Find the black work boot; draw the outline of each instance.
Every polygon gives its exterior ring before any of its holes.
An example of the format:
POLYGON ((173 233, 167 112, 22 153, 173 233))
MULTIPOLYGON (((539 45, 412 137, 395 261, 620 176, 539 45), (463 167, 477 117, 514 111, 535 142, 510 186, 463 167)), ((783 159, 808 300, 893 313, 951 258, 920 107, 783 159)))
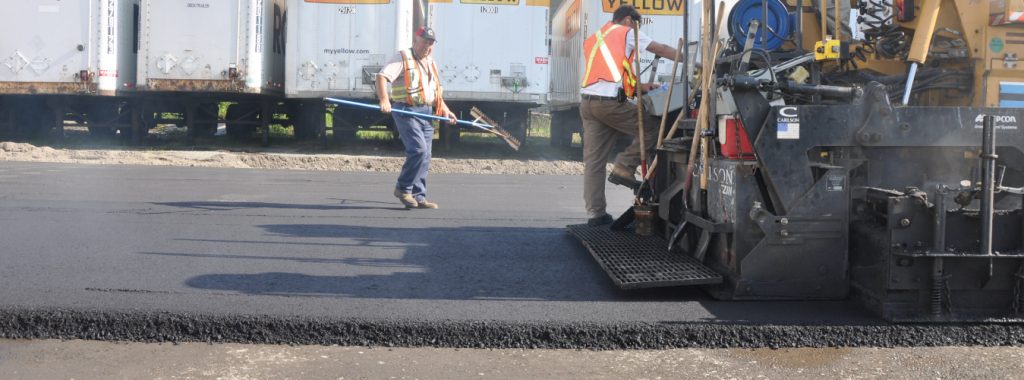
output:
POLYGON ((605 225, 613 222, 613 218, 609 214, 605 213, 604 215, 589 218, 587 222, 588 226, 592 226, 593 227, 605 225))

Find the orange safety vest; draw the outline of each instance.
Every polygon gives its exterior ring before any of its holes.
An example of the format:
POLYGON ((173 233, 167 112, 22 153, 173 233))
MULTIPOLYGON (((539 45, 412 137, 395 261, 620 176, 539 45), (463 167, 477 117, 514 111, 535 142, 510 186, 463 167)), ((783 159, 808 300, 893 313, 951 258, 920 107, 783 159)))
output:
MULTIPOLYGON (((419 63, 415 58, 410 48, 400 51, 402 58, 404 83, 400 84, 396 83, 392 84, 390 94, 392 100, 400 99, 405 101, 409 105, 417 106, 426 104, 425 91, 428 81, 427 76, 419 63)), ((435 83, 435 89, 434 110, 439 116, 441 111, 442 89, 436 64, 432 64, 429 69, 435 83)))
POLYGON ((621 25, 609 22, 598 31, 585 40, 583 52, 586 56, 586 71, 582 81, 582 87, 586 87, 596 83, 601 80, 622 84, 627 97, 634 97, 637 78, 632 65, 636 52, 636 48, 627 58, 625 54, 627 33, 630 29, 621 25))

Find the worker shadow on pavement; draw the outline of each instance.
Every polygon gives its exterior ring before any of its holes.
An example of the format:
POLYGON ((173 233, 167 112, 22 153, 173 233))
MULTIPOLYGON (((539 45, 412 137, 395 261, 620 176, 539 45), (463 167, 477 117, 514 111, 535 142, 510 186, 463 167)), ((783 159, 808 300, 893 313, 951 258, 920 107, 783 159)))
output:
POLYGON ((280 246, 248 246, 250 254, 235 255, 220 253, 146 253, 189 259, 208 259, 210 264, 201 266, 206 270, 217 268, 217 272, 195 276, 185 281, 188 287, 245 294, 359 298, 404 299, 605 301, 609 300, 658 301, 708 298, 695 290, 625 292, 616 288, 578 242, 562 228, 493 227, 399 228, 327 224, 277 224, 260 226, 274 239, 296 244, 288 255, 280 255, 287 249, 280 246), (304 246, 308 243, 344 245, 339 249, 325 250, 323 246, 304 246))
POLYGON ((338 204, 303 204, 264 202, 241 201, 202 201, 170 202, 152 203, 161 206, 194 209, 208 211, 226 211, 248 209, 283 209, 306 210, 385 210, 408 211, 404 206, 395 202, 386 202, 366 200, 344 199, 331 199, 338 204))

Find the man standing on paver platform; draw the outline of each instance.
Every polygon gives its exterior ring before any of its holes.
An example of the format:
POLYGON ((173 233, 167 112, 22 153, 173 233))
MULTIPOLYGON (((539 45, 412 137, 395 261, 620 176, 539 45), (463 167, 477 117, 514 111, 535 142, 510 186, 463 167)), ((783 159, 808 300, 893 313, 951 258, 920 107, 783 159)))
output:
MULTIPOLYGON (((613 19, 588 38, 584 44, 583 55, 586 66, 582 74, 580 115, 583 124, 584 196, 589 225, 595 226, 611 223, 613 219, 606 212, 605 183, 606 163, 618 137, 623 134, 634 136, 634 142, 617 156, 612 171, 608 177, 609 182, 634 188, 640 184, 633 174, 641 161, 640 142, 636 137, 639 131, 636 107, 626 100, 657 87, 655 83, 637 83, 638 68, 634 68, 635 56, 641 48, 662 57, 674 57, 677 49, 654 41, 642 32, 638 33, 639 49, 632 29, 642 21, 642 16, 636 8, 630 5, 622 5, 613 14, 613 19)), ((649 150, 654 147, 658 137, 654 123, 645 123, 645 143, 649 150)))
POLYGON ((386 114, 391 113, 395 123, 395 127, 405 148, 406 158, 398 178, 394 194, 407 208, 437 209, 438 205, 426 199, 426 180, 430 163, 434 128, 431 120, 425 118, 391 112, 392 108, 425 114, 433 114, 449 118, 451 123, 455 125, 457 119, 444 102, 437 67, 431 55, 436 36, 432 28, 422 27, 416 31, 413 46, 398 52, 378 73, 376 82, 381 111, 386 114))

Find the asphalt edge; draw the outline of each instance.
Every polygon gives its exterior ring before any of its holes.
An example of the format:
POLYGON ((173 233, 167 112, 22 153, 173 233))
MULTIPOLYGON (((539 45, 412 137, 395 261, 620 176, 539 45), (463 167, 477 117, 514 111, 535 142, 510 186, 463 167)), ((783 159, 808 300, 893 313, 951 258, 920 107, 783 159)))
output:
POLYGON ((754 325, 702 323, 631 323, 611 324, 475 321, 423 322, 411 321, 370 321, 271 316, 227 316, 136 311, 115 311, 9 309, 0 311, 0 337, 10 339, 43 339, 151 342, 184 342, 410 347, 592 349, 753 348, 826 347, 993 346, 1024 346, 1024 324, 992 324, 948 325, 930 324, 838 326, 754 325))

